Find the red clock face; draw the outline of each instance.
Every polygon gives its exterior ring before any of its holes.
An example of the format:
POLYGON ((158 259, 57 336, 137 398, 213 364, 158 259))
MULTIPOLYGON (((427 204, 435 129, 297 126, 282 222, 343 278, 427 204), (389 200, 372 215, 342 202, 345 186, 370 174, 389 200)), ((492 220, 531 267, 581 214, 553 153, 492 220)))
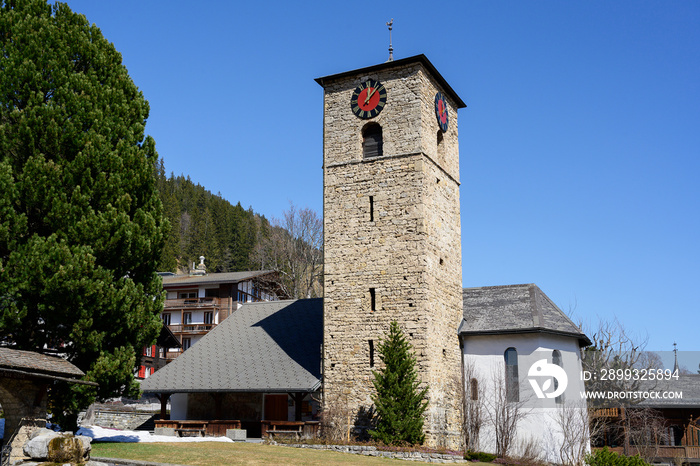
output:
POLYGON ((435 97, 435 109, 436 115, 440 129, 444 132, 446 132, 448 127, 449 118, 447 104, 446 99, 442 93, 438 92, 435 97))
POLYGON ((351 107, 354 114, 360 118, 365 119, 372 118, 379 114, 385 105, 387 97, 386 90, 380 82, 369 79, 356 88, 351 98, 351 107))

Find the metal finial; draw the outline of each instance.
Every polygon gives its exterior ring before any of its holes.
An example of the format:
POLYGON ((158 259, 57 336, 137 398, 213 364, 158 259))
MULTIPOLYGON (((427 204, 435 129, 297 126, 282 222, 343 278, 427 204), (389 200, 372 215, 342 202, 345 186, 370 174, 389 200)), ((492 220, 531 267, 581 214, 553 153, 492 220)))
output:
POLYGON ((674 347, 674 367, 673 369, 674 373, 678 373, 676 372, 679 371, 679 366, 677 356, 677 345, 675 341, 673 345, 674 347))
POLYGON ((393 48, 392 43, 391 32, 393 28, 393 18, 388 22, 385 24, 388 26, 390 38, 389 53, 389 57, 388 61, 393 61, 393 48))

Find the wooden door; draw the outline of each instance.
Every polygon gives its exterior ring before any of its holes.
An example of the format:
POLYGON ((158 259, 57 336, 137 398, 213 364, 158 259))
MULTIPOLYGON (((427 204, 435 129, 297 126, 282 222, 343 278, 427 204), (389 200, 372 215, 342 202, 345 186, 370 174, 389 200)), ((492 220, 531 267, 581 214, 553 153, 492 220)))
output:
POLYGON ((286 395, 265 395, 265 409, 264 418, 265 420, 284 421, 288 421, 288 404, 287 400, 288 396, 286 395))

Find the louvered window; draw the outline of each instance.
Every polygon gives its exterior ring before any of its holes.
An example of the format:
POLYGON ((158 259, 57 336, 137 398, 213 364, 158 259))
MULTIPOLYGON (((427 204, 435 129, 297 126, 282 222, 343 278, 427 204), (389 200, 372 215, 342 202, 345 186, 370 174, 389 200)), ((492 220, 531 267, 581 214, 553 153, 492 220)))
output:
POLYGON ((363 149, 363 157, 368 158, 380 156, 383 154, 383 147, 382 130, 380 125, 375 123, 369 123, 363 131, 363 141, 362 145, 363 149))

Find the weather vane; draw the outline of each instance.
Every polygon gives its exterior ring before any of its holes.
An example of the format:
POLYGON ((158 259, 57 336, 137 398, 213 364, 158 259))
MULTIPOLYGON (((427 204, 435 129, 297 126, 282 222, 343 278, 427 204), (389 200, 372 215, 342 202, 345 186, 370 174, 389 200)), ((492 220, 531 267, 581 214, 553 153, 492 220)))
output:
POLYGON ((385 24, 388 26, 390 38, 389 53, 389 57, 388 61, 393 61, 393 48, 392 44, 391 33, 393 26, 393 18, 388 22, 385 24))

